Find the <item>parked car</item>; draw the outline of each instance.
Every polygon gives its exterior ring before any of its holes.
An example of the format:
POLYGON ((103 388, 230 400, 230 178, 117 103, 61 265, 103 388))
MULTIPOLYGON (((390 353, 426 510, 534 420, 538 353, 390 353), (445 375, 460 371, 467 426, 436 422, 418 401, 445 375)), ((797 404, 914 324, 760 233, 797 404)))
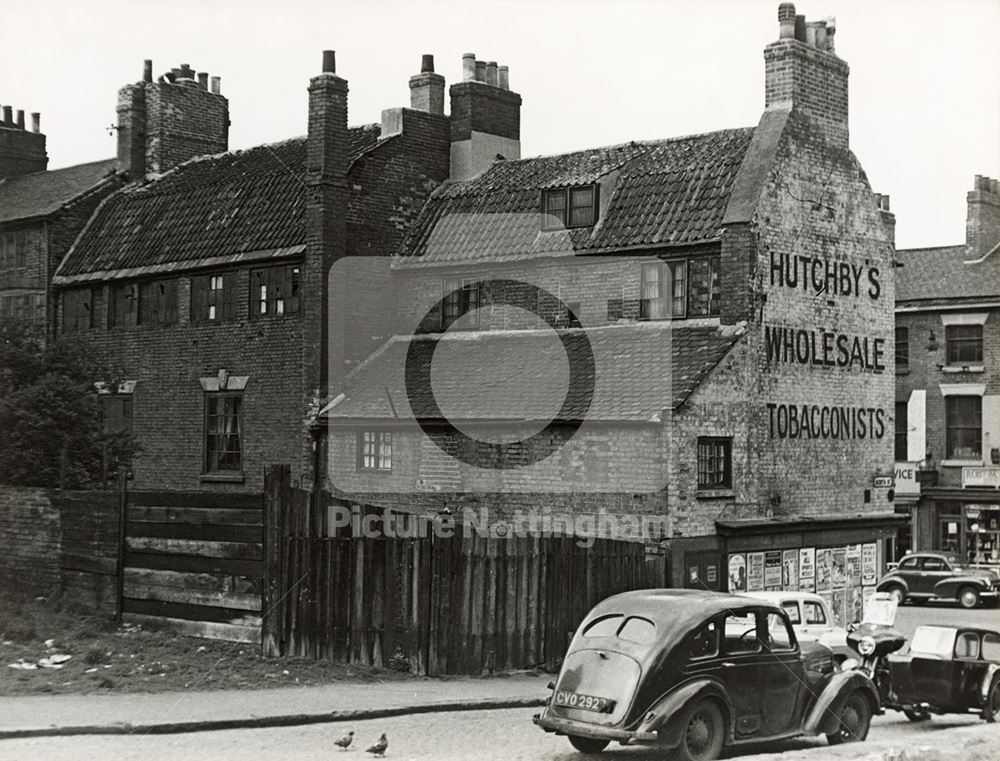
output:
POLYGON ((911 720, 918 721, 928 719, 931 713, 977 713, 988 722, 1000 722, 1000 632, 971 627, 920 626, 915 630, 908 655, 889 655, 888 669, 890 678, 886 707, 904 711, 911 720))
MULTIPOLYGON (((781 607, 788 616, 799 642, 811 641, 820 643, 830 648, 834 653, 836 660, 842 660, 852 657, 853 653, 847 643, 848 633, 846 629, 837 625, 825 601, 819 595, 807 592, 785 591, 761 591, 740 593, 747 596, 768 601, 781 607)), ((778 619, 773 620, 778 625, 778 619)))
POLYGON ((956 556, 937 552, 919 552, 906 555, 899 563, 879 580, 876 589, 893 595, 900 604, 906 600, 918 604, 933 599, 956 599, 964 608, 974 608, 982 601, 995 602, 1000 594, 1000 575, 991 570, 982 568, 963 568, 956 556))
POLYGON ((712 761, 726 746, 794 736, 826 734, 830 744, 864 740, 879 700, 871 679, 861 671, 837 670, 831 650, 816 642, 799 642, 785 610, 767 601, 740 596, 690 590, 640 590, 610 597, 592 608, 573 637, 548 703, 533 721, 546 731, 564 735, 582 753, 598 753, 614 740, 624 745, 647 743, 675 749, 675 757, 687 761, 712 761))

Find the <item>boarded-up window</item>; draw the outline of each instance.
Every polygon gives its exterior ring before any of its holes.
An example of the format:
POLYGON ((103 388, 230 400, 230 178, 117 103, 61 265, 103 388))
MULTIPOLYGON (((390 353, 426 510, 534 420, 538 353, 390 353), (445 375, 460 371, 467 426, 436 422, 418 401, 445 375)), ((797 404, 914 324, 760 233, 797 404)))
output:
POLYGON ((227 273, 199 276, 193 277, 191 281, 191 322, 216 322, 235 319, 237 312, 235 283, 236 279, 236 273, 227 273))
POLYGON ((144 282, 139 285, 139 318, 138 323, 144 325, 169 325, 177 322, 177 307, 178 283, 177 279, 144 282))
POLYGON ((62 295, 63 315, 63 332, 72 332, 91 329, 94 325, 94 290, 90 288, 79 288, 64 291, 62 295))
POLYGON ((135 323, 137 302, 137 288, 135 284, 129 283, 120 283, 111 285, 109 292, 108 319, 108 327, 124 327, 135 323))
POLYGON ((299 312, 301 307, 301 271, 299 265, 291 265, 253 270, 251 276, 250 313, 254 316, 279 315, 299 312))

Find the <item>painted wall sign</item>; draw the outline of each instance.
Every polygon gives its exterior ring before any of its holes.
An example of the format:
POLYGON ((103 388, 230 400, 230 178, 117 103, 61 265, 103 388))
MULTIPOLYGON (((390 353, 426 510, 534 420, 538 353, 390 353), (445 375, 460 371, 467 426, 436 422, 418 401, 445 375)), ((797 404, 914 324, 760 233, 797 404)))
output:
POLYGON ((882 439, 885 433, 885 413, 882 408, 841 406, 830 407, 811 404, 782 404, 770 402, 766 404, 769 416, 769 428, 770 438, 793 439, 882 439))
POLYGON ((770 283, 792 289, 802 290, 813 295, 824 294, 828 296, 849 296, 858 297, 865 295, 876 301, 881 294, 880 271, 875 267, 801 255, 770 253, 770 283))
POLYGON ((769 363, 783 363, 825 367, 835 367, 847 370, 868 370, 882 372, 885 368, 885 338, 860 336, 830 331, 798 329, 783 326, 765 325, 765 353, 769 363))
POLYGON ((745 554, 740 553, 729 555, 728 564, 729 592, 740 592, 747 591, 747 567, 745 554))
POLYGON ((1000 466, 995 467, 962 467, 962 484, 963 488, 971 486, 980 486, 1000 488, 1000 466))

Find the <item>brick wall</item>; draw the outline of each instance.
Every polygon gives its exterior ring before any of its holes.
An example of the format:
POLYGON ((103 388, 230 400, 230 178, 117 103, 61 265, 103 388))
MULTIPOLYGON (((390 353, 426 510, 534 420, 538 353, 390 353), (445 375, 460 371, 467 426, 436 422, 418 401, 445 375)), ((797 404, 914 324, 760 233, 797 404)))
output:
POLYGON ((193 157, 220 153, 228 150, 228 130, 229 124, 228 101, 224 96, 205 90, 195 81, 182 81, 176 84, 156 82, 145 84, 146 129, 145 150, 147 171, 157 173, 166 171, 193 157))
POLYGON ((18 589, 33 594, 51 594, 59 588, 61 536, 60 511, 52 502, 46 489, 0 486, 0 577, 9 583, 16 579, 18 589))
POLYGON ((966 244, 970 247, 971 259, 984 255, 1000 242, 1000 183, 996 180, 988 177, 976 176, 974 188, 967 194, 966 244))
POLYGON ((45 170, 47 166, 46 139, 45 134, 28 131, 13 124, 0 123, 0 177, 11 178, 45 170))

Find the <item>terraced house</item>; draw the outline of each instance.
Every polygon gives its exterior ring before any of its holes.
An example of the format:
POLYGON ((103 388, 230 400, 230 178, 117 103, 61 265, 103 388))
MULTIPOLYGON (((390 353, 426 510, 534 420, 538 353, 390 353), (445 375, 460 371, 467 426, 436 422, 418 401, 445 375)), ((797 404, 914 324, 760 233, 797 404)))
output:
MULTIPOLYGON (((714 589, 815 589, 830 599, 840 620, 850 620, 893 549, 897 524, 886 481, 891 481, 894 257, 888 203, 876 197, 848 143, 848 65, 835 54, 833 25, 806 21, 788 2, 779 7, 779 39, 765 47, 765 108, 756 126, 521 160, 503 151, 479 173, 450 182, 432 195, 392 265, 395 334, 346 376, 344 387, 323 410, 330 486, 346 501, 481 520, 501 535, 538 515, 601 535, 642 522, 657 528, 632 537, 670 556, 673 584, 714 589)), ((489 96, 494 88, 470 67, 463 85, 489 96)))

